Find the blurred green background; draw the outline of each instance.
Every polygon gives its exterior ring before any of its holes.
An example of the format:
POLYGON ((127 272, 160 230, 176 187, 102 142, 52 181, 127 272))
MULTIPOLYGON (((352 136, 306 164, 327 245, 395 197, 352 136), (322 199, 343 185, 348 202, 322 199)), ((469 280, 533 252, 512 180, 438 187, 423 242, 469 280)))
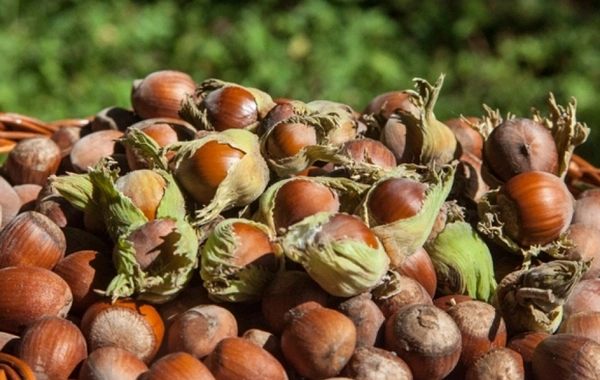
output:
POLYGON ((159 69, 174 69, 187 72, 199 82, 212 77, 262 89, 275 97, 289 97, 303 100, 328 99, 346 103, 360 111, 375 96, 386 91, 412 88, 412 77, 422 77, 433 83, 442 71, 448 74, 435 112, 441 121, 462 115, 481 116, 484 112, 482 104, 523 117, 531 116, 530 107, 536 107, 546 114, 548 93, 553 91, 559 104, 566 105, 574 95, 578 103, 578 118, 592 128, 590 139, 575 151, 595 165, 600 167, 600 108, 596 103, 600 87, 600 8, 596 0, 537 0, 393 1, 326 0, 196 1, 75 1, 0 0, 0 110, 26 114, 46 121, 91 115, 108 106, 128 106, 132 81, 159 69))

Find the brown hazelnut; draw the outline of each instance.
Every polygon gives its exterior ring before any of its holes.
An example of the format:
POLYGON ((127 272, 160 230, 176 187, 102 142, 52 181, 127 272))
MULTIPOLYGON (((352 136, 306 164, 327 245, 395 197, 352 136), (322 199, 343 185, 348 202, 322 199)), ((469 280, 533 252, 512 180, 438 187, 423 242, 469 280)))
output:
POLYGON ((86 173, 89 167, 94 167, 99 160, 105 156, 114 156, 114 154, 120 152, 117 146, 117 140, 123 137, 123 132, 116 130, 100 130, 102 131, 93 132, 79 139, 73 146, 69 156, 72 165, 75 172, 80 173, 86 173))
POLYGON ((372 347, 358 347, 355 351, 349 362, 344 368, 341 373, 349 378, 357 380, 389 379, 400 380, 413 380, 412 373, 408 365, 400 358, 389 351, 380 348, 372 347))
POLYGON ((223 339, 229 337, 234 337, 238 335, 238 327, 237 322, 233 314, 228 310, 220 306, 207 304, 209 305, 198 305, 177 316, 173 321, 167 333, 167 351, 172 353, 181 351, 189 353, 198 359, 202 359, 212 352, 218 343, 223 339))
POLYGON ((325 378, 337 375, 350 359, 356 347, 357 334, 355 325, 348 317, 336 310, 324 307, 315 302, 306 302, 292 309, 286 313, 286 323, 281 336, 281 347, 285 358, 300 375, 310 378, 325 378))
POLYGON ((0 231, 0 268, 15 266, 36 266, 48 269, 52 269, 64 256, 66 248, 66 240, 63 232, 51 219, 40 213, 33 211, 26 211, 18 215, 0 231))
POLYGON ((131 101, 134 111, 140 118, 145 119, 161 117, 179 118, 178 112, 181 108, 181 104, 187 95, 193 95, 196 89, 196 83, 189 75, 183 72, 172 70, 162 70, 150 73, 142 79, 138 79, 133 82, 131 93, 131 101))
POLYGON ((34 211, 44 214, 60 227, 63 228, 67 226, 83 228, 83 211, 76 208, 61 195, 59 193, 52 184, 50 180, 40 191, 34 211))
POLYGON ((394 270, 402 275, 407 276, 419 282, 431 297, 434 297, 437 286, 437 277, 433 263, 430 256, 424 248, 422 246, 413 253, 405 257, 403 261, 394 270))
POLYGON ((463 371, 470 366, 479 356, 492 349, 506 346, 507 334, 506 326, 501 316, 499 311, 489 304, 478 300, 472 300, 459 303, 455 306, 447 310, 447 312, 455 322, 461 332, 462 344, 459 365, 463 371))
POLYGON ((565 254, 565 259, 572 260, 591 261, 590 267, 582 277, 582 280, 598 278, 600 275, 600 228, 592 225, 581 223, 571 223, 566 232, 567 233, 567 237, 574 245, 574 247, 567 250, 565 254))
POLYGON ((558 333, 562 333, 583 336, 594 340, 600 344, 600 311, 591 311, 583 311, 572 314, 563 320, 559 328, 558 333))
POLYGON ((212 352, 205 358, 204 363, 216 379, 223 380, 253 379, 274 380, 287 380, 288 377, 281 363, 264 349, 246 339, 237 337, 227 337, 220 341, 212 352))
POLYGON ((0 210, 1 208, 0 217, 0 228, 4 227, 7 223, 11 221, 19 212, 21 207, 21 200, 18 194, 13 187, 4 177, 0 176, 0 194, 2 194, 2 197, 0 197, 0 210))
POLYGON ((91 352, 88 357, 83 363, 79 372, 79 380, 137 380, 141 374, 148 370, 147 365, 138 357, 125 349, 113 346, 106 346, 95 349, 91 352))
POLYGON ((46 137, 35 137, 19 141, 9 154, 5 164, 5 168, 13 185, 18 185, 28 183, 44 185, 49 177, 57 172, 62 157, 60 148, 54 141, 46 137))
POLYGON ((357 347, 366 347, 378 345, 383 342, 383 335, 385 318, 383 313, 372 299, 371 293, 363 293, 346 300, 339 304, 337 309, 352 320, 356 327, 357 331, 357 347))
POLYGON ((468 301, 472 301, 474 299, 467 295, 459 294, 452 294, 450 295, 446 295, 438 297, 433 300, 433 304, 437 307, 441 308, 442 310, 446 311, 453 307, 462 302, 468 301))
POLYGON ((588 279, 586 280, 581 280, 573 286, 571 294, 563 306, 564 320, 573 314, 584 311, 600 311, 600 279, 588 279))
POLYGON ((149 362, 154 358, 160 347, 164 334, 164 324, 159 314, 153 306, 149 304, 129 299, 119 299, 114 302, 107 300, 101 300, 88 307, 81 320, 81 329, 86 339, 90 351, 106 346, 115 346, 128 350, 145 362, 149 362))
POLYGON ((280 340, 278 336, 267 331, 255 328, 252 328, 245 331, 242 336, 244 338, 264 349, 272 355, 281 362, 283 362, 283 354, 281 348, 280 340))
POLYGON ((19 197, 21 204, 20 213, 27 211, 31 211, 35 209, 37 203, 37 199, 40 192, 43 186, 37 184, 27 183, 29 184, 14 185, 13 188, 19 197))
POLYGON ((387 298, 376 298, 375 301, 387 319, 397 311, 409 305, 418 304, 423 304, 432 305, 433 303, 430 295, 419 282, 407 276, 399 276, 397 288, 398 288, 398 292, 387 298))
POLYGON ((545 339, 538 344, 534 351, 532 361, 532 369, 534 378, 539 379, 598 379, 600 376, 600 344, 593 340, 588 338, 569 334, 556 334, 545 339))
POLYGON ((509 380, 521 380, 525 379, 525 373, 523 363, 523 359, 520 354, 513 350, 503 347, 499 347, 488 351, 477 358, 467 369, 464 380, 484 380, 496 378, 500 375, 502 379, 509 380))
POLYGON ((36 319, 45 315, 66 316, 72 305, 72 293, 67 283, 60 276, 47 269, 38 267, 25 266, 21 267, 11 267, 0 269, 0 309, 0 331, 18 334, 30 323, 36 319))
POLYGON ((328 295, 306 272, 294 270, 290 270, 278 273, 264 291, 261 304, 264 317, 269 329, 274 333, 278 334, 282 332, 285 324, 284 317, 285 313, 294 307, 309 301, 313 301, 325 306, 327 303, 328 295))
POLYGON ((141 375, 138 380, 162 380, 166 379, 189 380, 215 380, 215 378, 206 366, 199 360, 190 354, 183 352, 176 352, 164 356, 155 361, 150 367, 149 370, 141 375))
POLYGON ((110 282, 116 275, 116 271, 109 256, 97 251, 88 250, 73 253, 60 260, 53 270, 57 274, 65 280, 71 289, 73 296, 73 304, 71 309, 71 313, 80 316, 94 303, 101 300, 102 296, 97 292, 106 290, 110 282))
POLYGON ((444 311, 432 305, 413 304, 405 307, 397 311, 387 319, 385 330, 385 346, 388 350, 393 351, 410 366, 414 379, 432 380, 437 379, 442 379, 452 371, 459 361, 461 349, 461 332, 452 318, 444 311))
POLYGON ((66 379, 87 356, 87 348, 84 336, 76 325, 66 319, 54 316, 44 316, 28 324, 22 335, 17 352, 17 356, 30 366, 39 379, 66 379))

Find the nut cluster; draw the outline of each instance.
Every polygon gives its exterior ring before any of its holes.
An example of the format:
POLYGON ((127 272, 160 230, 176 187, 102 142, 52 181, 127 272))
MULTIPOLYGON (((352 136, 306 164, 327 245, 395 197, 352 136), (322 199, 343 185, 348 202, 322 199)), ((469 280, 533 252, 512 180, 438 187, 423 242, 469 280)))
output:
POLYGON ((336 101, 276 98, 258 89, 215 79, 197 82, 186 73, 165 69, 133 82, 130 108, 109 107, 86 119, 66 119, 48 123, 21 115, 0 112, 0 153, 7 155, 0 175, 0 378, 21 379, 356 379, 487 379, 502 375, 505 379, 600 378, 600 212, 600 179, 595 168, 573 152, 589 135, 589 128, 575 119, 576 101, 562 108, 550 94, 548 117, 536 110, 531 117, 506 117, 484 105, 487 114, 439 121, 434 113, 445 75, 432 84, 415 78, 415 88, 378 94, 360 113, 336 101))

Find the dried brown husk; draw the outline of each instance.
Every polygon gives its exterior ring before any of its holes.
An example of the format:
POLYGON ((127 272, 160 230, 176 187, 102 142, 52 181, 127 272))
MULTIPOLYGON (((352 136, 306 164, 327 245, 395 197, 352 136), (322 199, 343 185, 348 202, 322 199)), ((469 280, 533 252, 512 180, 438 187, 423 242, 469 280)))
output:
POLYGON ((556 260, 528 269, 524 269, 510 273, 501 280, 491 302, 501 313, 511 335, 521 332, 530 331, 552 333, 556 331, 562 321, 563 311, 563 306, 575 286, 590 266, 590 262, 563 260, 556 260))

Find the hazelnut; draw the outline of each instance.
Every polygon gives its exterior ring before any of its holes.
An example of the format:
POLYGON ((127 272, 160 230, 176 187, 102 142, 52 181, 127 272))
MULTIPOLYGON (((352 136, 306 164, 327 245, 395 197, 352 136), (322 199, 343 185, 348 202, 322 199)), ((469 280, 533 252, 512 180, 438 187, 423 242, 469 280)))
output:
POLYGON ((70 254, 58 262, 53 271, 65 280, 71 289, 73 296, 73 304, 71 309, 71 313, 80 316, 94 303, 101 300, 102 296, 97 292, 106 290, 110 282, 116 275, 116 271, 109 256, 93 250, 85 250, 70 254))
POLYGON ((506 345, 507 335, 506 325, 499 312, 491 305, 481 301, 473 300, 471 301, 462 302, 447 310, 447 312, 455 322, 461 332, 462 342, 462 346, 459 363, 465 369, 469 367, 477 358, 486 352, 494 348, 504 347, 506 345))
POLYGON ((356 327, 357 331, 357 347, 372 346, 379 345, 383 340, 383 327, 385 322, 385 318, 383 313, 372 299, 371 293, 362 293, 343 302, 336 309, 341 312, 352 320, 356 327))
POLYGON ((141 375, 138 380, 161 380, 166 379, 189 380, 215 380, 215 378, 206 366, 199 360, 190 354, 183 352, 176 352, 164 356, 155 361, 150 367, 149 370, 141 375))
POLYGON ((281 363, 264 349, 246 339, 237 337, 227 337, 220 341, 212 352, 205 358, 204 363, 216 379, 223 380, 253 379, 272 380, 287 380, 288 377, 281 363))
POLYGON ((17 352, 17 356, 31 367, 38 378, 43 379, 66 379, 87 356, 87 348, 84 336, 76 325, 66 319, 55 316, 46 316, 35 320, 27 326, 21 337, 17 352))
POLYGON ((95 349, 91 352, 88 357, 83 363, 79 372, 79 380, 138 380, 139 376, 148 370, 147 366, 140 358, 128 351, 122 348, 111 346, 106 346, 95 349))
POLYGON ((432 305, 413 304, 405 307, 397 311, 387 319, 385 330, 385 346, 388 350, 393 351, 410 366, 414 379, 432 380, 437 379, 442 379, 452 371, 458 363, 460 356, 462 339, 460 330, 452 318, 444 311, 432 305))
POLYGON ((355 351, 349 362, 344 368, 341 373, 349 378, 357 380, 387 379, 404 380, 413 380, 412 373, 408 365, 400 358, 389 351, 380 348, 372 347, 358 347, 355 351))
POLYGON ((325 378, 337 375, 349 360, 355 350, 357 335, 356 328, 352 320, 338 311, 324 307, 315 302, 306 302, 292 309, 286 313, 286 323, 281 336, 281 347, 285 358, 300 375, 310 378, 325 378))
POLYGON ((22 267, 11 267, 0 269, 0 309, 0 331, 19 334, 29 323, 42 316, 51 315, 62 317, 66 316, 71 307, 73 298, 68 284, 59 276, 48 269, 38 267, 24 266, 22 267))
POLYGON ((234 337, 238 335, 238 327, 237 322, 233 314, 228 310, 220 306, 214 305, 198 305, 177 316, 172 323, 167 334, 167 348, 168 352, 177 352, 181 351, 189 353, 198 359, 202 359, 212 352, 218 343, 223 339, 227 337, 234 337))
POLYGON ((545 339, 538 344, 533 353, 532 364, 532 368, 533 374, 536 379, 565 379, 569 378, 576 379, 598 379, 600 376, 600 344, 593 340, 588 338, 569 334, 556 334, 545 339))
POLYGON ((477 358, 467 369, 464 380, 484 380, 496 378, 499 376, 506 380, 521 380, 525 379, 525 375, 523 363, 523 358, 517 352, 505 347, 499 347, 488 351, 477 358))
POLYGON ((66 248, 66 240, 64 234, 58 226, 48 217, 40 213, 33 211, 26 211, 18 215, 0 231, 0 268, 15 266, 35 266, 48 269, 52 269, 64 256, 66 248))
POLYGON ((19 141, 9 154, 5 166, 6 170, 13 185, 19 185, 29 183, 40 185, 40 186, 45 184, 49 176, 56 173, 60 164, 62 158, 60 149, 54 141, 46 137, 35 137, 19 141))
POLYGON ((149 304, 128 299, 118 299, 113 303, 108 300, 101 300, 91 305, 84 314, 81 321, 81 329, 91 350, 106 346, 116 346, 127 350, 140 358, 143 362, 149 362, 153 359, 161 345, 164 333, 164 324, 159 314, 154 307, 149 304))

